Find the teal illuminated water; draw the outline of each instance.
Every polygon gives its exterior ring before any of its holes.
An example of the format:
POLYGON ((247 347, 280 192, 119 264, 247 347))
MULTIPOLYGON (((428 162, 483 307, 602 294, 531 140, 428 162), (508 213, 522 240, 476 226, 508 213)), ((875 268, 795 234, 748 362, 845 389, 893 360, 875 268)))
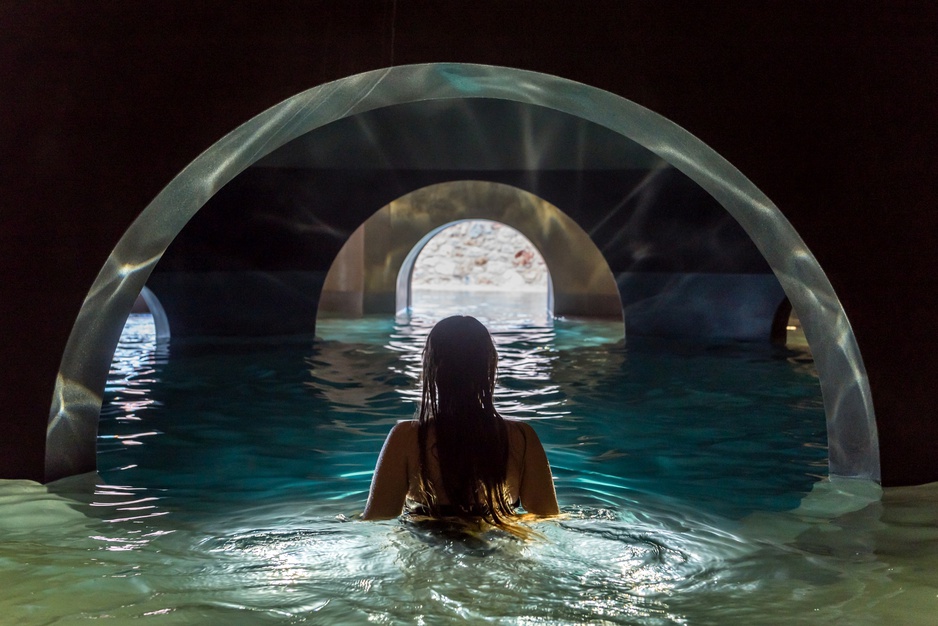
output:
POLYGON ((372 523, 351 521, 362 508, 378 451, 390 426, 414 414, 419 352, 431 322, 423 319, 320 320, 317 341, 187 341, 156 348, 145 321, 132 316, 115 359, 100 424, 98 473, 43 486, 25 481, 0 481, 0 576, 2 623, 69 624, 101 619, 107 623, 202 624, 311 623, 344 624, 482 623, 527 624, 927 623, 938 607, 938 489, 932 486, 885 491, 870 483, 826 480, 825 423, 820 391, 809 354, 765 346, 737 345, 700 346, 635 340, 624 343, 617 323, 505 319, 491 324, 501 354, 498 397, 504 415, 533 421, 552 463, 564 518, 536 525, 545 539, 525 544, 497 534, 471 540, 442 537, 399 521, 372 523))

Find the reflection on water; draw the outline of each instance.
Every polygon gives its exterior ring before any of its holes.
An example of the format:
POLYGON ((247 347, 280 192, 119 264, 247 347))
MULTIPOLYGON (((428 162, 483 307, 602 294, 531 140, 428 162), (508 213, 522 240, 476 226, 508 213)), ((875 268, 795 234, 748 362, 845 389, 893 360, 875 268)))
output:
MULTIPOLYGON (((553 320, 549 310, 546 292, 517 291, 507 292, 420 290, 415 288, 412 295, 413 300, 409 322, 423 326, 452 315, 470 315, 478 319, 493 331, 529 327, 550 326, 553 320)), ((617 323, 620 330, 621 337, 621 323, 617 323)))
POLYGON ((938 508, 938 489, 932 486, 887 491, 882 501, 868 501, 856 511, 838 514, 775 513, 732 521, 674 502, 640 502, 634 511, 566 505, 567 518, 538 525, 546 539, 526 544, 496 533, 482 539, 484 547, 440 536, 400 522, 364 523, 344 521, 328 504, 293 502, 270 506, 249 504, 193 518, 168 516, 129 523, 110 523, 80 502, 93 475, 56 484, 51 490, 15 481, 0 482, 0 504, 5 514, 0 528, 3 595, 0 605, 12 623, 76 623, 91 619, 196 624, 317 623, 445 623, 460 619, 472 622, 577 624, 754 623, 928 624, 935 608, 938 532, 932 523, 938 508))
POLYGON ((501 357, 498 393, 502 412, 535 422, 553 463, 564 519, 537 524, 545 540, 526 544, 496 533, 467 541, 399 522, 349 522, 361 508, 380 443, 393 422, 414 415, 420 349, 433 320, 376 319, 322 324, 323 341, 290 344, 175 342, 170 352, 157 353, 142 334, 125 336, 110 378, 99 443, 99 474, 74 477, 46 487, 26 481, 0 481, 0 609, 11 624, 77 623, 92 619, 180 624, 497 622, 526 624, 637 623, 928 623, 938 605, 938 490, 935 485, 885 491, 869 483, 816 481, 826 474, 823 417, 816 377, 802 354, 736 345, 702 347, 618 342, 615 325, 567 321, 530 325, 493 324, 501 357))

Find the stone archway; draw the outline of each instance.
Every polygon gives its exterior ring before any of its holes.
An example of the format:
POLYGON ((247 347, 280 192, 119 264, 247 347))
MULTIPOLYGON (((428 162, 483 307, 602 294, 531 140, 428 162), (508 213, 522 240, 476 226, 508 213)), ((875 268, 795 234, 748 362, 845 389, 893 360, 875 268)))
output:
POLYGON ((342 311, 353 314, 394 313, 407 306, 410 269, 424 243, 442 227, 451 222, 468 219, 488 219, 505 224, 519 231, 541 252, 550 273, 554 314, 562 315, 621 318, 621 305, 615 281, 603 256, 589 237, 576 223, 556 207, 525 191, 508 185, 479 181, 455 181, 419 189, 396 200, 372 215, 350 238, 337 257, 326 279, 319 311, 342 311))

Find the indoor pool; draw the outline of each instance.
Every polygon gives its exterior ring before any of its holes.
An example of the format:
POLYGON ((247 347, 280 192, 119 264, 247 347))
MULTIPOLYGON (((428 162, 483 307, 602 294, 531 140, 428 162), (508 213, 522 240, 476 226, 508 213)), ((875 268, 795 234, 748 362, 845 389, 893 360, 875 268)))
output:
POLYGON ((489 320, 500 354, 498 405, 504 415, 533 422, 552 462, 563 518, 535 524, 542 538, 526 544, 496 532, 480 537, 447 537, 398 520, 377 523, 354 521, 362 509, 378 451, 390 426, 415 414, 420 352, 432 319, 320 320, 316 339, 180 341, 156 348, 149 316, 130 316, 112 367, 100 423, 98 472, 43 486, 29 481, 0 481, 0 624, 122 623, 136 620, 156 624, 440 624, 457 622, 511 624, 932 624, 938 607, 938 485, 884 490, 867 481, 828 480, 824 410, 810 353, 765 345, 696 345, 630 338, 623 343, 619 322, 498 317, 489 320))

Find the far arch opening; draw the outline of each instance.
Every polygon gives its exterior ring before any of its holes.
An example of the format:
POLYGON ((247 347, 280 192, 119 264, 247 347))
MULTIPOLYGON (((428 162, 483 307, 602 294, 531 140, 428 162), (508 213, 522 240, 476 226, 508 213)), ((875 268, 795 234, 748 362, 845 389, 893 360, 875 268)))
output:
POLYGON ((528 238, 512 227, 494 220, 467 219, 446 224, 428 234, 409 254, 398 275, 398 293, 406 292, 406 303, 398 302, 396 307, 400 312, 402 303, 409 314, 435 316, 463 311, 487 319, 526 319, 536 323, 545 323, 554 315, 550 272, 542 254, 528 238))

